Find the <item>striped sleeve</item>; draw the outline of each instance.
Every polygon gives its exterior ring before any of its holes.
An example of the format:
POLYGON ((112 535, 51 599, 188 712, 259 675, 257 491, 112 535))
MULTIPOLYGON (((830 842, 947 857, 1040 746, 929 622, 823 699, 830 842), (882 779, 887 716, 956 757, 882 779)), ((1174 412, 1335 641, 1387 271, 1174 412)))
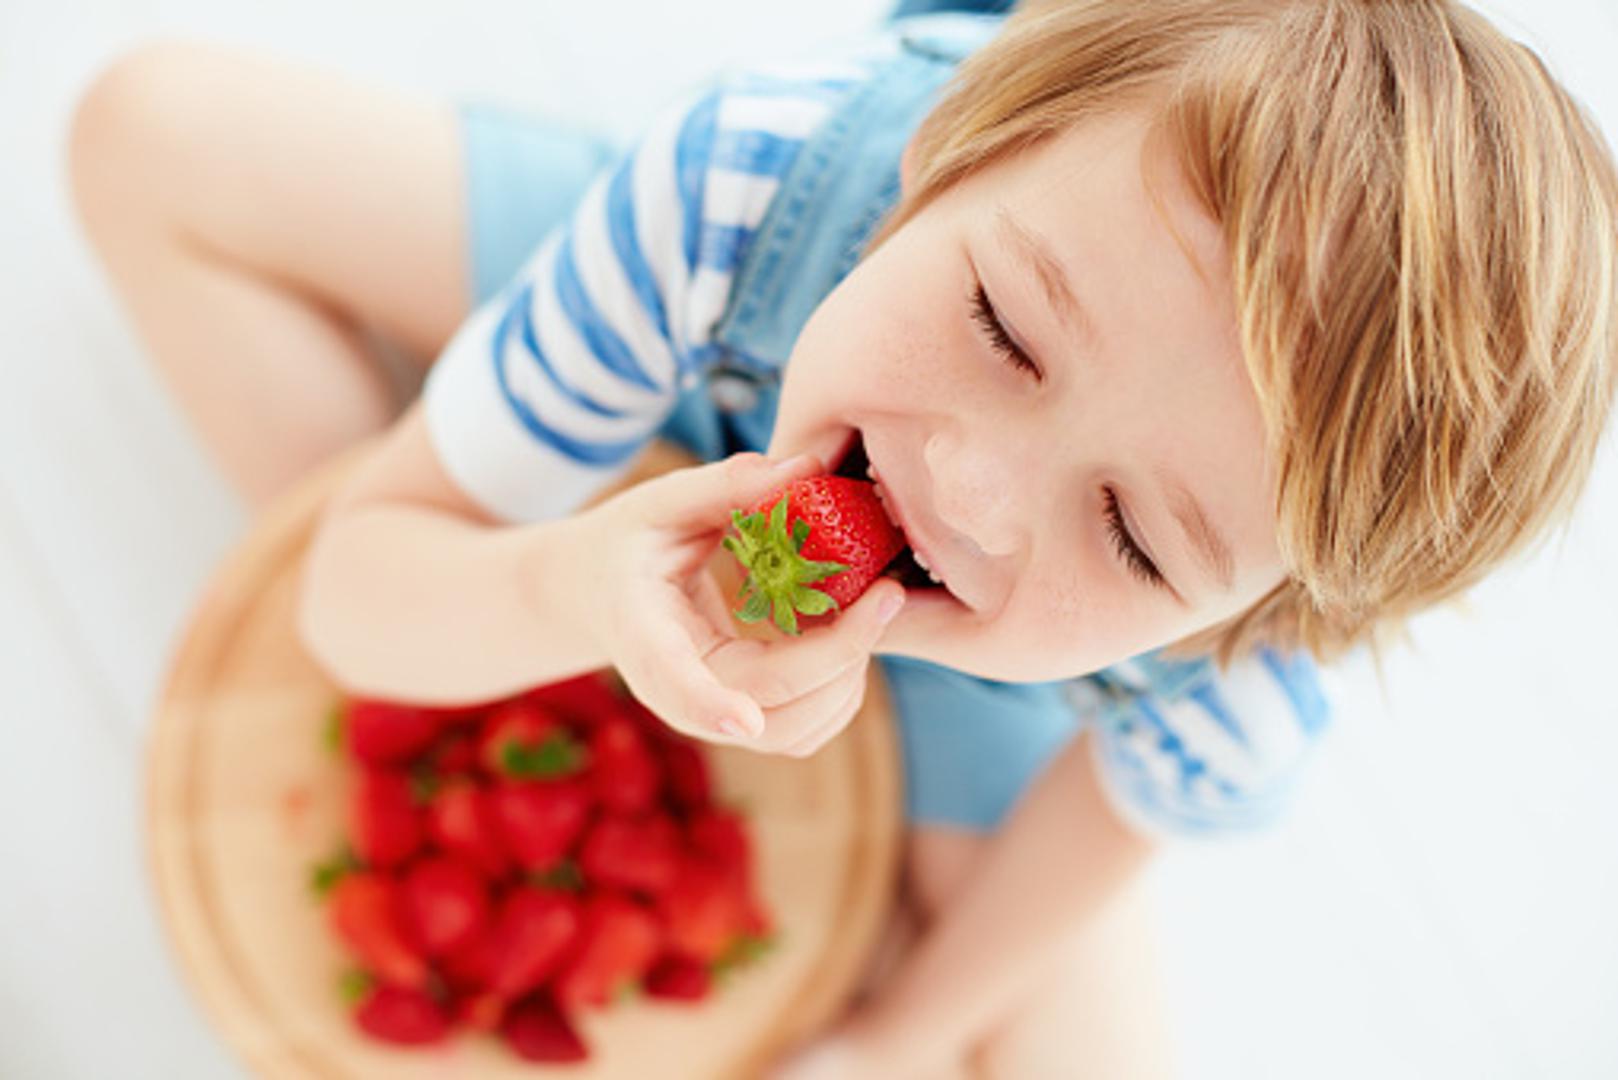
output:
POLYGON ((470 316, 435 362, 422 393, 429 437, 449 477, 495 518, 513 522, 544 520, 567 514, 622 472, 668 416, 681 390, 695 384, 716 356, 711 334, 725 308, 734 274, 799 145, 829 112, 840 84, 835 78, 775 78, 755 72, 730 75, 663 114, 631 152, 592 182, 570 219, 551 231, 505 287, 470 316))
POLYGON ((1109 803, 1129 825, 1159 839, 1207 838, 1246 834, 1279 821, 1296 794, 1300 780, 1329 724, 1331 714, 1321 672, 1307 656, 1282 654, 1264 647, 1221 674, 1211 663, 1203 663, 1169 693, 1153 690, 1149 682, 1114 682, 1110 696, 1095 695, 1081 706, 1096 734, 1091 741, 1093 760, 1109 803))

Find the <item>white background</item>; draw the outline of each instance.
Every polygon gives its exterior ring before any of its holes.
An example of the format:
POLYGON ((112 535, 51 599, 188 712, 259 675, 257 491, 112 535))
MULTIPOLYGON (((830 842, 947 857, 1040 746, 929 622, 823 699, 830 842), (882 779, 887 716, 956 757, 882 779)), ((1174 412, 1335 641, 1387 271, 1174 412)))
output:
MULTIPOLYGON (((789 52, 877 19, 886 0, 820 0, 810 3, 476 0, 470 3, 194 0, 13 0, 0 6, 0 688, 0 1078, 181 1079, 240 1075, 184 991, 154 918, 139 830, 144 723, 170 643, 211 566, 244 530, 245 516, 149 373, 70 216, 61 168, 70 105, 96 68, 129 44, 173 33, 248 42, 438 94, 552 108, 628 135, 671 91, 748 54, 789 52)), ((1610 685, 1618 584, 1605 552, 1618 551, 1618 480, 1610 444, 1578 518, 1566 535, 1476 591, 1470 613, 1432 613, 1388 667, 1384 693, 1363 661, 1343 667, 1338 727, 1293 819, 1262 839, 1173 854, 1156 871, 1173 1011, 1191 1078, 1618 1077, 1618 807, 1618 708, 1610 685)), ((1486 5, 1511 32, 1532 42, 1608 128, 1618 131, 1618 16, 1600 0, 1514 0, 1486 5)))

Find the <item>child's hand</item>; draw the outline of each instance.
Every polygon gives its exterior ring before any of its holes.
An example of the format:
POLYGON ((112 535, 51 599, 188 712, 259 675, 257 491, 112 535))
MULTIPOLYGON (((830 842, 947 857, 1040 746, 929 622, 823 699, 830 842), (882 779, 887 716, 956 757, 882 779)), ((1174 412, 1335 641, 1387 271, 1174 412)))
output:
POLYGON ((564 566, 550 568, 545 591, 557 597, 613 663, 633 693, 671 727, 693 737, 716 741, 744 741, 750 748, 806 757, 841 731, 861 705, 870 654, 905 598, 896 582, 879 581, 831 623, 791 639, 766 642, 739 638, 725 597, 705 569, 722 536, 732 508, 750 506, 784 484, 819 471, 818 462, 806 456, 775 464, 756 454, 743 454, 709 465, 677 471, 636 486, 567 522, 564 566))

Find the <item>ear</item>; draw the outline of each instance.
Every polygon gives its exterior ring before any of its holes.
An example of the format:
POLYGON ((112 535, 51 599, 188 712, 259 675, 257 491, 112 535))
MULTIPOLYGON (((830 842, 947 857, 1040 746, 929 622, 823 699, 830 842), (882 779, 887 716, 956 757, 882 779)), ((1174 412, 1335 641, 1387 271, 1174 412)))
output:
POLYGON ((901 197, 908 197, 914 185, 914 160, 916 136, 914 132, 906 142, 901 155, 899 166, 901 186, 901 197))

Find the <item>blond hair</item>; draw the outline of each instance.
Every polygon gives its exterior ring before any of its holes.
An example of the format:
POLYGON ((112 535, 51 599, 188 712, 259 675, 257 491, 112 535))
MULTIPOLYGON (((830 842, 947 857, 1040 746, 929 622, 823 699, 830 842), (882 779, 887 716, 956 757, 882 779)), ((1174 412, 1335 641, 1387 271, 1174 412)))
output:
POLYGON ((1018 10, 994 39, 964 62, 913 139, 913 185, 867 244, 868 253, 952 184, 1085 118, 1146 94, 1163 103, 1156 122, 1171 138, 1189 186, 1222 231, 1229 255, 1244 359, 1258 398, 1276 478, 1274 497, 1287 580, 1246 610, 1171 647, 1177 653, 1213 653, 1222 666, 1259 644, 1301 648, 1326 661, 1363 642, 1376 649, 1414 613, 1461 593, 1569 515, 1588 477, 1614 393, 1615 210, 1618 180, 1599 130, 1533 53, 1460 4, 1431 0, 1071 0, 1018 10))

